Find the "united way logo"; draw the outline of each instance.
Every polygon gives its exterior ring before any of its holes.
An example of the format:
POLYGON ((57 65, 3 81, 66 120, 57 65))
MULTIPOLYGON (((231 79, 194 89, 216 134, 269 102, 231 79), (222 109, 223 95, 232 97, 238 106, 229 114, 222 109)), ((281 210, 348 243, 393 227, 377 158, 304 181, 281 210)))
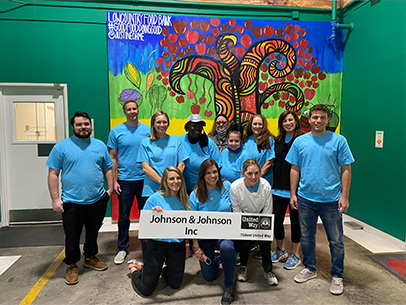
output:
POLYGON ((260 229, 269 230, 271 226, 271 219, 268 217, 260 217, 260 229))
POLYGON ((241 218, 241 229, 265 230, 270 230, 271 228, 271 218, 268 216, 258 216, 242 215, 241 218))

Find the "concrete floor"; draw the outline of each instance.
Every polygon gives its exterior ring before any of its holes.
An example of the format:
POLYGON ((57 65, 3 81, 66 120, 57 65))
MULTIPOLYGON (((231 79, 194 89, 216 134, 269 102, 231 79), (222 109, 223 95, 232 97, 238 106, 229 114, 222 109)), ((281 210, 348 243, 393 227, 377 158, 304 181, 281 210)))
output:
MULTIPOLYGON (((371 252, 349 238, 344 237, 346 247, 344 293, 340 296, 330 295, 330 257, 328 245, 323 228, 319 226, 317 237, 317 259, 318 277, 306 283, 296 284, 292 278, 303 268, 303 264, 291 271, 283 269, 283 263, 274 264, 274 271, 280 283, 277 287, 268 287, 264 278, 260 261, 251 256, 248 267, 248 281, 244 283, 236 282, 236 294, 234 304, 406 304, 406 284, 367 257, 371 252)), ((99 238, 99 258, 108 264, 108 270, 100 272, 84 268, 81 261, 79 267, 80 282, 76 285, 69 286, 64 283, 66 267, 64 263, 60 264, 45 286, 41 289, 31 304, 155 304, 159 303, 174 304, 219 304, 223 290, 223 278, 222 273, 216 281, 208 283, 203 279, 196 257, 187 260, 184 279, 181 288, 176 291, 166 286, 162 278, 152 297, 142 298, 133 291, 127 265, 114 265, 113 260, 116 250, 117 232, 101 232, 99 238)), ((63 249, 63 246, 49 246, 45 247, 31 247, 1 248, 0 256, 22 256, 0 276, 0 304, 19 304, 29 292, 63 249)), ((141 258, 140 245, 136 231, 131 231, 130 255, 126 259, 141 258)), ((271 249, 275 248, 274 242, 271 249)))

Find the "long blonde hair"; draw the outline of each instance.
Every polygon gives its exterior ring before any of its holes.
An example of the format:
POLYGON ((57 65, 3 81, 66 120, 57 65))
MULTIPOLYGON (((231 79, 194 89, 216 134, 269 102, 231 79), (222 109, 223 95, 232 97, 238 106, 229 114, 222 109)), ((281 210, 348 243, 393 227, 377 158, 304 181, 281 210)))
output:
POLYGON ((184 178, 181 171, 180 172, 179 168, 172 166, 168 166, 164 171, 162 175, 161 181, 160 188, 158 191, 162 196, 167 197, 169 196, 170 192, 167 181, 168 177, 168 174, 170 171, 175 172, 178 174, 182 181, 181 186, 178 192, 178 197, 181 203, 184 208, 184 210, 190 210, 189 203, 189 198, 187 194, 185 182, 184 178))
POLYGON ((155 112, 151 118, 151 131, 150 140, 153 141, 158 139, 159 138, 157 133, 154 127, 155 122, 157 117, 161 115, 162 115, 166 116, 168 123, 168 128, 170 124, 170 122, 169 118, 166 112, 160 110, 156 112, 155 112))

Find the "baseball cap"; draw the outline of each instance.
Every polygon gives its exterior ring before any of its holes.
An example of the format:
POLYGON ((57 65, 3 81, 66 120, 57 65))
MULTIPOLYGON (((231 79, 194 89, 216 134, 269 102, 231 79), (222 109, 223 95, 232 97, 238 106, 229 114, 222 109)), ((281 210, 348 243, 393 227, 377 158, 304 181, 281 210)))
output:
POLYGON ((199 114, 193 114, 189 116, 186 124, 190 122, 199 123, 197 122, 202 122, 204 127, 205 125, 206 127, 206 123, 205 122, 199 114))

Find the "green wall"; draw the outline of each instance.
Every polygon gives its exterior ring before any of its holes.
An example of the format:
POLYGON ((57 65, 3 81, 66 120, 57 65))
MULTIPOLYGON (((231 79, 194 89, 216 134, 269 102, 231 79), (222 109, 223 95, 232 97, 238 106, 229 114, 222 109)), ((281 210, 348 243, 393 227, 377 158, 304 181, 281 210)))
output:
MULTIPOLYGON (((156 1, 137 1, 137 5, 118 5, 111 1, 101 1, 93 3, 85 2, 34 1, 26 0, 27 5, 9 1, 0 1, 0 82, 68 83, 68 108, 69 116, 79 110, 88 112, 95 121, 95 137, 107 142, 109 130, 108 79, 106 25, 106 11, 131 11, 143 13, 156 13, 239 17, 246 18, 277 19, 282 20, 291 19, 292 11, 284 8, 274 9, 267 9, 257 6, 237 6, 210 4, 181 3, 169 0, 164 2, 156 1)), ((306 21, 330 21, 329 10, 299 10, 299 20, 306 21)), ((110 208, 107 216, 111 216, 110 208)))
MULTIPOLYGON (((347 138, 356 159, 353 168, 349 215, 400 239, 405 240, 406 215, 404 187, 406 183, 404 159, 406 154, 405 129, 405 39, 406 1, 382 1, 372 7, 369 2, 363 1, 347 10, 343 18, 345 23, 355 23, 355 29, 349 36, 345 47, 341 131, 347 138), (374 148, 375 130, 385 130, 384 149, 374 148)), ((27 5, 7 1, 0 1, 0 82, 68 83, 69 116, 78 110, 87 111, 95 120, 95 136, 106 142, 109 129, 106 29, 106 11, 111 10, 150 13, 220 16, 269 19, 287 19, 292 10, 281 8, 269 8, 250 6, 207 5, 190 3, 147 1, 137 1, 137 5, 120 5, 104 1, 99 3, 43 1, 27 1, 27 5)), ((298 10, 300 14, 299 21, 331 21, 327 10, 298 10)))
POLYGON ((406 145, 405 140, 405 114, 406 110, 405 89, 406 79, 405 75, 406 1, 382 1, 373 6, 366 2, 353 8, 344 15, 344 22, 355 24, 355 29, 350 35, 344 51, 344 65, 341 133, 347 138, 356 160, 352 168, 353 175, 350 196, 350 204, 349 215, 405 242, 406 216, 405 191, 406 182, 405 171, 406 145), (383 149, 374 148, 375 131, 385 131, 383 149))

